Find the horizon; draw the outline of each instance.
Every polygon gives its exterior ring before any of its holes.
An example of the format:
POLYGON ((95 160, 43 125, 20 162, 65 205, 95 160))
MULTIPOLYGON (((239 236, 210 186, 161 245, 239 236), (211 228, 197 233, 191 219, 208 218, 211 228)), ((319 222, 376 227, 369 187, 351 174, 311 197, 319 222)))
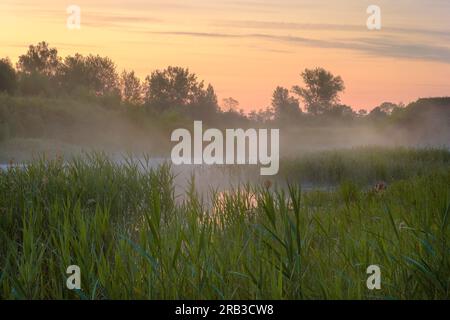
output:
POLYGON ((170 65, 187 67, 201 79, 214 86, 220 101, 231 96, 240 102, 240 107, 246 112, 267 107, 274 89, 279 85, 288 88, 301 83, 300 74, 305 68, 322 67, 343 78, 346 89, 340 101, 356 110, 363 109, 370 110, 385 101, 409 103, 420 98, 436 96, 447 96, 450 91, 450 21, 446 18, 450 9, 450 3, 443 0, 428 2, 422 0, 389 2, 378 1, 382 16, 382 29, 369 31, 366 26, 368 1, 349 0, 342 4, 330 4, 325 1, 258 1, 250 0, 209 3, 203 0, 195 0, 187 4, 177 1, 149 1, 131 0, 125 4, 120 1, 96 1, 78 0, 75 4, 65 1, 45 0, 37 4, 29 0, 17 1, 6 0, 0 6, 0 25, 3 30, 14 29, 15 33, 1 33, 0 40, 3 44, 2 57, 7 56, 16 64, 19 55, 25 53, 29 45, 44 41, 57 48, 61 57, 77 53, 109 56, 116 64, 119 70, 134 70, 142 80, 153 71, 170 65), (81 30, 69 30, 66 26, 67 15, 66 8, 70 3, 81 7, 81 30))

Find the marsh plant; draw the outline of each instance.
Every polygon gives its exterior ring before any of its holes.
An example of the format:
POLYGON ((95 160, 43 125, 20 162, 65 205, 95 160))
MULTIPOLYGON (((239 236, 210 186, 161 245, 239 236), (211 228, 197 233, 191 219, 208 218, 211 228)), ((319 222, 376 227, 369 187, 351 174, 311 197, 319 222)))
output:
MULTIPOLYGON (((386 182, 385 188, 362 188, 351 175, 336 177, 336 188, 329 191, 305 191, 292 179, 282 188, 276 183, 248 184, 223 192, 197 193, 194 178, 186 189, 181 201, 175 192, 173 175, 169 164, 151 168, 148 160, 128 160, 117 164, 101 154, 89 154, 68 160, 43 158, 29 162, 25 167, 12 167, 0 173, 0 299, 7 299, 332 299, 450 299, 450 200, 448 151, 409 151, 404 165, 412 170, 417 159, 426 155, 445 154, 447 158, 437 157, 435 168, 432 159, 427 160, 425 168, 418 168, 416 173, 386 182), (81 290, 68 290, 66 268, 72 265, 80 266, 81 290), (367 289, 367 267, 378 265, 381 273, 381 290, 367 289)), ((385 154, 394 157, 404 151, 392 150, 385 154)), ((331 160, 321 165, 329 164, 329 173, 334 171, 331 160)))

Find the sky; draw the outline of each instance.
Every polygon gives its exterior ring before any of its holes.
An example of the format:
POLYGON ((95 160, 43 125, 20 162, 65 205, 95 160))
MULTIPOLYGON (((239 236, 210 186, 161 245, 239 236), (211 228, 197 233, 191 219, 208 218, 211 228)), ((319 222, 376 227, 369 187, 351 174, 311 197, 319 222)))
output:
POLYGON ((450 0, 354 0, 329 1, 319 0, 75 0, 0 0, 0 57, 9 56, 14 63, 29 45, 44 41, 57 48, 62 57, 78 53, 107 55, 115 61, 119 70, 134 70, 142 79, 153 71, 170 65, 187 67, 202 80, 213 85, 220 100, 231 96, 240 102, 240 107, 247 111, 269 106, 273 90, 278 86, 290 88, 301 83, 300 73, 306 68, 322 67, 343 78, 346 88, 341 100, 355 109, 371 109, 385 101, 408 103, 422 97, 450 95, 450 0), (381 10, 381 30, 368 30, 366 23, 369 15, 366 11, 369 5, 378 5, 381 10), (69 30, 65 24, 69 15, 66 10, 70 4, 81 7, 81 29, 69 30))

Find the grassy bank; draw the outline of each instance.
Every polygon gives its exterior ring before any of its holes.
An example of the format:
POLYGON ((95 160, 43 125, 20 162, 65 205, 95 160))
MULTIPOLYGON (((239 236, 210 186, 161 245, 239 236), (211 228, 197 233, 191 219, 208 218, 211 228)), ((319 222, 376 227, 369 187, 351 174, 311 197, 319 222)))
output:
MULTIPOLYGON (((60 159, 31 162, 25 169, 15 168, 0 173, 0 299, 39 298, 110 299, 158 299, 165 298, 214 299, 351 299, 407 299, 425 299, 450 298, 450 202, 448 153, 431 152, 423 159, 419 151, 398 151, 402 160, 422 161, 421 169, 405 164, 401 166, 380 151, 379 158, 390 174, 400 167, 415 174, 394 176, 385 189, 369 189, 360 187, 357 172, 371 172, 371 167, 355 168, 350 154, 336 163, 322 155, 315 170, 334 179, 333 172, 340 172, 341 168, 354 168, 338 179, 339 187, 333 192, 316 191, 302 192, 296 184, 284 190, 266 186, 247 186, 222 194, 210 194, 213 207, 205 205, 193 184, 186 192, 186 200, 181 202, 176 199, 170 167, 164 166, 154 170, 141 163, 115 164, 99 154, 64 162, 60 159), (81 267, 82 291, 69 291, 66 287, 66 267, 74 264, 81 267), (368 265, 379 265, 382 273, 382 290, 369 291, 366 286, 368 265), (441 166, 431 165, 436 156, 441 166)), ((371 160, 353 155, 363 163, 371 160)))
POLYGON ((351 182, 362 186, 382 181, 388 183, 398 180, 421 176, 435 170, 444 170, 450 168, 450 153, 447 149, 429 148, 415 148, 397 147, 393 148, 379 147, 360 147, 356 148, 331 150, 305 153, 298 157, 291 157, 281 160, 280 175, 288 179, 316 184, 335 185, 344 182, 351 182))

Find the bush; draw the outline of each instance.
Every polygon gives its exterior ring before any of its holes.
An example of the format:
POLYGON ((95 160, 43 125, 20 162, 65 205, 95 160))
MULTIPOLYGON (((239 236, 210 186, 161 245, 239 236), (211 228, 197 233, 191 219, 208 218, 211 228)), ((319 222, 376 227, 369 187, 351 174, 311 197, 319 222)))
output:
POLYGON ((10 60, 7 58, 3 59, 0 59, 0 92, 5 92, 9 94, 13 94, 15 91, 17 87, 17 77, 16 72, 13 67, 10 60))
POLYGON ((24 73, 20 75, 19 84, 18 82, 19 91, 22 95, 29 96, 44 96, 48 97, 52 95, 55 89, 52 86, 51 80, 46 76, 38 73, 24 74, 24 73))

